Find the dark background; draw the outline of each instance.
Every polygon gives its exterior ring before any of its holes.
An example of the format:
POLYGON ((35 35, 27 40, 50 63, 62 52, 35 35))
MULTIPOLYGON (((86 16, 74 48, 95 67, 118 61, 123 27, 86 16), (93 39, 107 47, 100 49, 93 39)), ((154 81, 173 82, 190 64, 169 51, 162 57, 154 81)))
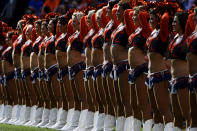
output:
MULTIPOLYGON (((60 14, 65 14, 67 10, 68 10, 71 8, 82 9, 90 5, 94 7, 101 3, 107 2, 109 0, 59 0, 58 6, 56 8, 52 9, 51 10, 48 6, 44 6, 44 4, 47 0, 4 0, 0 0, 0 20, 4 21, 4 22, 8 23, 8 25, 13 27, 14 28, 15 28, 18 20, 20 20, 23 15, 28 13, 33 14, 34 14, 41 17, 42 18, 45 14, 50 12, 52 11, 57 12, 60 14)), ((197 3, 197 0, 170 0, 173 1, 178 1, 181 6, 183 9, 187 9, 197 3)), ((49 1, 53 2, 56 0, 48 0, 49 1)), ((152 0, 146 0, 149 1, 154 1, 152 0)), ((156 0, 159 1, 163 1, 161 0, 156 0)))

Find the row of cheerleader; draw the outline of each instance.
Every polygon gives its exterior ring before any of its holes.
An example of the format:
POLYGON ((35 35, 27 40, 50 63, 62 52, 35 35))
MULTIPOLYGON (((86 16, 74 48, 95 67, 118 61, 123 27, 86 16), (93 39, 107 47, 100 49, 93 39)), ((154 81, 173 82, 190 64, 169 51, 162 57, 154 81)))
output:
POLYGON ((79 10, 69 10, 66 14, 61 16, 56 13, 49 13, 43 19, 33 15, 25 15, 18 21, 17 28, 13 29, 5 23, 1 21, 0 25, 1 34, 0 89, 0 123, 47 128, 66 131, 141 131, 141 127, 145 131, 179 131, 183 130, 190 131, 197 131, 197 96, 196 92, 197 82, 197 7, 184 12, 176 2, 151 2, 123 0, 109 0, 108 5, 102 4, 95 8, 89 7, 83 11, 79 10))

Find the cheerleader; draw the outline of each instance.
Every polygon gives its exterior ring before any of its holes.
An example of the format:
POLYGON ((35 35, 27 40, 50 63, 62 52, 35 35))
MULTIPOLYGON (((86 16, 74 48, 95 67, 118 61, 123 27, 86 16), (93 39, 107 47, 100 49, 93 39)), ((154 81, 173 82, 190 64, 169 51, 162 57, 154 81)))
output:
POLYGON ((93 37, 91 41, 92 45, 92 51, 91 53, 92 63, 94 67, 94 71, 92 77, 94 81, 93 85, 96 93, 96 98, 98 102, 98 110, 99 112, 96 124, 97 126, 92 129, 93 130, 103 130, 104 128, 104 127, 105 109, 107 104, 106 102, 106 98, 104 90, 102 83, 102 69, 103 57, 100 56, 103 56, 103 51, 102 49, 104 41, 103 34, 103 24, 104 24, 101 18, 102 10, 103 9, 98 9, 100 10, 97 10, 95 18, 96 18, 96 21, 99 28, 99 30, 93 37))
POLYGON ((84 118, 86 118, 86 115, 88 110, 88 106, 86 98, 86 94, 84 84, 83 78, 83 74, 82 70, 86 69, 85 68, 85 64, 82 57, 83 45, 83 39, 86 34, 85 35, 83 31, 80 27, 80 19, 82 18, 84 14, 81 12, 77 12, 74 12, 72 16, 72 24, 74 32, 69 38, 68 40, 67 55, 67 60, 69 68, 69 78, 71 87, 73 92, 75 104, 75 110, 72 110, 72 116, 71 114, 69 121, 67 123, 61 130, 65 130, 66 131, 71 130, 75 130, 73 129, 79 130, 83 125, 84 118))
POLYGON ((59 109, 57 116, 57 119, 56 124, 51 127, 51 128, 56 129, 61 129, 65 124, 66 126, 66 120, 68 111, 73 109, 74 107, 74 102, 72 92, 72 90, 69 83, 68 73, 67 58, 67 53, 66 55, 67 47, 67 40, 69 36, 68 35, 67 30, 68 22, 72 15, 72 12, 68 11, 66 15, 60 16, 58 19, 58 28, 60 33, 61 33, 59 37, 57 38, 55 43, 56 53, 56 58, 59 70, 58 75, 58 79, 60 86, 61 90, 61 95, 63 103, 63 107, 59 109))
POLYGON ((169 80, 171 79, 171 75, 166 66, 164 58, 166 55, 167 48, 168 44, 169 32, 169 16, 167 12, 163 13, 159 12, 159 10, 163 7, 157 6, 159 7, 153 8, 149 11, 150 18, 149 22, 152 27, 153 30, 146 42, 147 48, 147 54, 149 62, 148 65, 148 74, 147 78, 146 83, 147 84, 149 89, 148 88, 149 97, 152 108, 154 115, 154 122, 153 131, 157 131, 164 130, 164 131, 171 130, 173 127, 173 116, 169 104, 170 106, 169 94, 168 90, 169 84, 169 80), (165 124, 165 130, 164 127, 164 122, 165 124), (164 121, 163 119, 164 116, 164 121))
POLYGON ((34 126, 38 124, 41 120, 44 104, 44 102, 41 96, 41 89, 39 87, 38 75, 39 68, 38 67, 38 60, 39 46, 41 43, 43 39, 41 31, 41 25, 42 21, 41 20, 37 20, 36 22, 35 20, 35 31, 37 36, 38 36, 35 41, 32 45, 32 51, 30 55, 30 63, 31 75, 31 79, 32 85, 34 88, 35 93, 37 101, 38 102, 36 106, 37 106, 35 112, 34 110, 34 114, 32 114, 32 120, 30 120, 30 122, 25 125, 29 125, 34 126))
MULTIPOLYGON (((112 14, 112 10, 115 5, 120 1, 118 0, 112 0, 108 2, 108 6, 106 7, 106 14, 110 19, 110 20, 107 24, 104 29, 104 34, 103 32, 104 37, 103 52, 104 61, 103 62, 103 71, 102 75, 103 79, 103 84, 105 92, 107 105, 106 112, 106 114, 104 122, 104 130, 111 131, 112 131, 114 127, 114 123, 117 112, 116 113, 117 105, 115 93, 115 92, 113 84, 113 80, 110 76, 111 70, 112 72, 113 65, 110 52, 111 42, 111 35, 117 26, 117 23, 114 22, 114 18, 112 14)), ((105 12, 104 10, 102 11, 105 12)))
POLYGON ((196 46, 197 34, 197 27, 196 29, 197 21, 197 8, 195 8, 193 13, 189 15, 187 24, 186 28, 186 32, 187 30, 191 30, 189 31, 192 32, 192 33, 187 40, 187 60, 189 68, 190 86, 189 88, 190 98, 189 97, 191 112, 190 131, 196 131, 197 129, 197 120, 196 107, 197 103, 196 96, 196 72, 197 74, 196 66, 197 62, 196 64, 197 53, 196 55, 197 50, 196 46))
POLYGON ((186 128, 188 128, 190 123, 190 117, 189 94, 189 87, 188 83, 189 79, 189 71, 188 64, 186 60, 186 45, 185 40, 187 36, 185 34, 184 36, 185 30, 185 26, 187 21, 188 15, 186 12, 179 12, 175 14, 174 19, 172 24, 173 28, 173 32, 176 32, 176 34, 172 40, 171 41, 169 47, 169 57, 171 61, 171 72, 172 76, 171 85, 171 94, 172 108, 174 116, 174 126, 177 131, 182 130, 183 128, 183 118, 185 119, 186 123, 186 128))
POLYGON ((93 18, 95 11, 96 10, 91 10, 87 13, 89 14, 81 19, 81 25, 84 25, 88 26, 87 29, 89 28, 89 30, 87 34, 84 38, 83 43, 84 41, 85 59, 86 65, 86 69, 84 72, 84 83, 86 90, 87 99, 88 105, 88 111, 86 120, 85 125, 85 130, 89 130, 90 131, 94 127, 93 123, 94 124, 97 122, 93 120, 96 120, 94 116, 98 110, 98 103, 96 99, 96 94, 94 89, 92 77, 94 70, 94 68, 91 59, 92 59, 91 54, 92 49, 92 45, 91 41, 93 36, 98 32, 98 27, 96 23, 94 23, 94 19, 93 18), (82 24, 83 21, 85 22, 82 24))
MULTIPOLYGON (((26 42, 22 45, 21 50, 21 54, 20 58, 21 64, 21 75, 22 85, 24 89, 25 98, 26 104, 26 108, 24 112, 24 119, 19 123, 18 123, 19 125, 28 124, 31 119, 32 119, 32 115, 30 114, 35 114, 32 112, 35 112, 36 108, 37 100, 35 94, 34 88, 32 86, 30 78, 31 73, 30 70, 30 56, 33 42, 35 41, 36 37, 35 31, 33 26, 33 22, 31 20, 27 20, 27 24, 23 31, 23 33, 25 33, 26 38, 26 42)), ((29 19, 33 19, 33 17, 29 19)))
POLYGON ((41 95, 42 99, 44 102, 44 108, 42 114, 42 120, 36 125, 34 126, 40 127, 44 126, 49 122, 49 118, 50 102, 50 98, 48 96, 48 92, 45 81, 44 80, 45 73, 44 72, 44 55, 46 42, 49 40, 50 36, 50 34, 49 34, 47 26, 48 26, 48 19, 44 19, 43 21, 42 19, 41 28, 41 34, 43 38, 43 39, 40 45, 39 46, 38 61, 38 69, 39 67, 38 75, 39 87, 41 91, 41 95))
POLYGON ((114 30, 111 36, 112 41, 111 52, 112 59, 113 65, 113 74, 114 84, 116 91, 116 95, 118 107, 117 113, 116 128, 117 131, 120 131, 124 129, 124 122, 128 127, 129 123, 126 124, 125 121, 125 117, 129 119, 132 115, 132 109, 130 101, 130 94, 128 80, 128 72, 127 70, 129 65, 127 60, 128 58, 127 43, 128 45, 128 36, 124 19, 124 15, 123 14, 125 10, 131 8, 128 2, 122 1, 121 0, 118 4, 117 10, 116 12, 117 20, 121 22, 118 27, 114 30))
MULTIPOLYGON (((134 115, 133 127, 135 131, 140 130, 141 130, 141 119, 145 122, 143 126, 143 130, 145 131, 149 131, 152 129, 152 125, 153 121, 152 122, 151 108, 150 103, 146 100, 148 100, 147 86, 145 84, 146 76, 145 72, 146 74, 148 71, 148 65, 144 58, 145 58, 145 46, 146 40, 152 31, 149 23, 148 22, 149 16, 148 12, 144 11, 144 6, 143 5, 134 7, 133 17, 133 21, 136 27, 138 27, 129 37, 129 43, 131 47, 129 49, 128 56, 130 68, 131 68, 129 74, 129 80, 131 91, 131 101, 133 109, 134 115)), ((130 14, 132 13, 131 11, 130 14)))
POLYGON ((17 120, 14 122, 12 123, 15 124, 16 124, 20 122, 23 118, 23 114, 26 107, 25 102, 25 97, 23 93, 23 88, 22 83, 20 77, 21 75, 20 60, 21 46, 24 44, 25 40, 25 36, 23 33, 22 35, 23 29, 25 26, 25 20, 21 19, 23 20, 18 21, 17 26, 17 30, 18 36, 16 40, 15 40, 13 44, 12 55, 13 64, 15 72, 15 84, 17 88, 19 102, 19 106, 17 110, 19 110, 16 112, 20 113, 17 115, 19 116, 17 120))
POLYGON ((0 123, 10 123, 17 120, 17 116, 18 100, 17 91, 16 87, 14 83, 14 70, 12 58, 12 43, 13 43, 15 38, 17 37, 13 31, 9 32, 8 31, 6 38, 6 43, 7 47, 2 54, 2 71, 4 75, 3 77, 4 81, 4 87, 3 91, 5 96, 5 103, 4 107, 5 113, 4 119, 1 120, 0 123))
MULTIPOLYGON (((54 18, 50 18, 48 25, 48 31, 50 34, 50 38, 49 36, 47 43, 46 41, 44 56, 45 77, 45 81, 47 88, 48 93, 48 97, 50 101, 50 105, 49 107, 50 111, 49 116, 49 123, 46 125, 41 127, 46 128, 50 128, 54 125, 55 125, 57 119, 57 115, 58 109, 62 107, 62 101, 61 97, 59 84, 57 79, 58 75, 57 72, 58 72, 56 56, 55 55, 55 45, 56 35, 58 35, 56 31, 57 23, 58 22, 56 17, 58 16, 54 13, 54 18)), ((48 15, 51 15, 52 17, 53 13, 52 13, 48 15)))

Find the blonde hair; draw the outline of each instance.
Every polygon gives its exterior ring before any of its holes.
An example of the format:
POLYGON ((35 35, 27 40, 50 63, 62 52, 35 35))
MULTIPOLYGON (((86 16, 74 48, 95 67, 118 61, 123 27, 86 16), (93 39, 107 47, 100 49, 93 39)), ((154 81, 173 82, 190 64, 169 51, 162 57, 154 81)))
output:
POLYGON ((102 9, 98 9, 100 10, 97 10, 96 14, 96 18, 99 17, 101 17, 102 11, 102 9))
POLYGON ((72 16, 72 19, 76 18, 80 23, 80 19, 85 15, 80 11, 78 12, 74 12, 72 16))
POLYGON ((95 10, 91 10, 89 11, 87 16, 90 17, 95 13, 95 10))
POLYGON ((144 10, 145 6, 143 5, 138 5, 140 6, 136 6, 132 9, 135 11, 139 13, 139 12, 144 10))

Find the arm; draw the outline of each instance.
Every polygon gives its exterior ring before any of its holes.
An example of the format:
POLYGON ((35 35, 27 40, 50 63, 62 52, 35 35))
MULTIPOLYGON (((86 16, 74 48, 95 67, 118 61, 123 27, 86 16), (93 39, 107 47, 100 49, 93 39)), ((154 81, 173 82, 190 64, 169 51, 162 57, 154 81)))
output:
POLYGON ((80 35, 81 35, 80 39, 83 43, 84 36, 85 37, 89 31, 89 28, 86 22, 86 16, 83 16, 80 21, 80 35))
POLYGON ((133 14, 133 10, 131 9, 127 9, 124 13, 124 19, 126 27, 126 31, 128 35, 132 34, 135 30, 135 26, 132 19, 133 14))
POLYGON ((148 12, 144 11, 141 11, 138 16, 140 23, 140 25, 142 29, 142 33, 144 37, 144 38, 148 38, 152 31, 152 28, 150 26, 149 21, 148 23, 149 16, 148 12))
POLYGON ((166 42, 169 36, 169 14, 168 13, 164 13, 162 17, 161 16, 160 25, 160 34, 159 34, 162 41, 162 42, 166 42))

